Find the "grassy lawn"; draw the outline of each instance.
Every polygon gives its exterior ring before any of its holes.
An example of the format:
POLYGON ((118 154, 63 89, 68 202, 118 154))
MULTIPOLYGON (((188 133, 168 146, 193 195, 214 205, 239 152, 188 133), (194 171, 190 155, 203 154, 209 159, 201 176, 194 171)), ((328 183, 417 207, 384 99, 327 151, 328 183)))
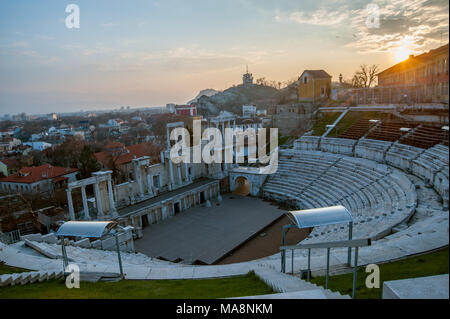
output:
POLYGON ((9 266, 0 264, 0 275, 7 274, 18 273, 25 272, 29 272, 30 270, 19 268, 9 266))
POLYGON ((280 136, 278 139, 278 144, 279 146, 284 144, 292 137, 290 136, 280 136))
POLYGON ((314 133, 312 134, 315 136, 321 136, 326 130, 326 125, 331 124, 333 124, 337 118, 341 115, 341 112, 338 112, 334 113, 322 113, 323 117, 317 120, 313 128, 314 133))
MULTIPOLYGON (((374 288, 370 289, 365 286, 365 281, 368 273, 365 273, 365 267, 358 268, 357 279, 357 285, 356 298, 363 299, 380 299, 382 296, 382 289, 384 281, 396 280, 420 277, 430 276, 449 273, 449 248, 436 252, 389 263, 379 265, 380 271, 380 288, 374 288)), ((340 292, 351 296, 352 292, 353 273, 341 275, 330 276, 329 281, 329 289, 340 292)), ((325 287, 325 277, 317 277, 310 280, 314 283, 325 287)))
POLYGON ((75 288, 71 289, 66 288, 64 280, 54 280, 41 283, 37 283, 21 286, 16 286, 0 288, 0 298, 21 298, 28 299, 32 298, 47 299, 105 299, 109 298, 122 299, 206 299, 235 297, 251 295, 257 295, 274 293, 272 289, 269 287, 252 272, 246 275, 219 279, 189 280, 143 280, 139 281, 127 280, 123 280, 119 282, 101 282, 97 283, 81 282, 79 290, 75 288))
MULTIPOLYGON (((385 113, 374 111, 367 112, 355 111, 349 111, 339 123, 337 127, 337 136, 343 133, 354 124, 361 118, 365 118, 382 119, 386 117, 385 113)), ((343 113, 340 112, 332 112, 328 113, 322 113, 323 117, 317 120, 313 128, 314 132, 313 135, 317 136, 321 136, 326 130, 326 125, 330 125, 334 123, 338 117, 343 113)), ((332 137, 336 137, 336 130, 334 130, 327 136, 332 137)))

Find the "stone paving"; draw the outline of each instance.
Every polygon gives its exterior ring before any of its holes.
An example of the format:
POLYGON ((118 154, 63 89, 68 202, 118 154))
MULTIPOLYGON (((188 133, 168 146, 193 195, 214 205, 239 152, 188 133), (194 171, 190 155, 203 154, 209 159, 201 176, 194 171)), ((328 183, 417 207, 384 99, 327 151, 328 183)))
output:
POLYGON ((253 197, 242 197, 238 195, 226 194, 221 202, 213 202, 211 207, 196 207, 180 213, 169 219, 143 229, 143 238, 135 241, 136 250, 149 256, 160 257, 165 260, 174 261, 181 259, 183 263, 188 264, 197 261, 208 264, 213 263, 246 241, 268 225, 282 216, 286 212, 269 203, 253 197))

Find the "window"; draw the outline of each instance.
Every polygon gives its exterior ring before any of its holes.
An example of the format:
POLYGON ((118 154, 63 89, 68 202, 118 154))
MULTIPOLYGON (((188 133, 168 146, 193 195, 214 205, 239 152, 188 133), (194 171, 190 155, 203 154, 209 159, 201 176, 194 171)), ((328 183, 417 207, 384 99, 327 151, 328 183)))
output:
POLYGON ((160 182, 159 175, 154 175, 153 178, 153 183, 154 187, 159 188, 160 186, 160 182))
POLYGON ((325 94, 325 88, 323 87, 321 87, 320 92, 321 96, 324 96, 325 94))
POLYGON ((308 77, 305 75, 303 79, 303 83, 306 84, 308 83, 308 77))

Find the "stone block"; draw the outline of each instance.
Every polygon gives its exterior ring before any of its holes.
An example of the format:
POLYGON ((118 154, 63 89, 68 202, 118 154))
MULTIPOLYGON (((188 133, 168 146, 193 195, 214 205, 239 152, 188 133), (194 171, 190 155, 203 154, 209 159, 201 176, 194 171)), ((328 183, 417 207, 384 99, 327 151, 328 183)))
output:
POLYGON ((382 296, 383 299, 449 299, 449 275, 447 274, 441 275, 424 277, 389 281, 384 282, 382 296))
POLYGON ((102 247, 102 242, 101 240, 97 240, 95 242, 94 240, 91 244, 91 247, 95 249, 101 249, 102 247))
POLYGON ((100 241, 102 242, 102 249, 105 250, 116 250, 116 245, 115 238, 113 237, 100 241))
POLYGON ((55 234, 53 233, 48 233, 50 234, 44 235, 41 238, 43 242, 54 244, 58 243, 59 241, 55 234))
POLYGON ((40 242, 42 241, 42 235, 39 233, 35 234, 33 234, 25 235, 21 236, 22 240, 26 240, 40 242))
POLYGON ((80 240, 74 243, 74 246, 84 248, 91 248, 91 244, 89 239, 87 238, 80 240))

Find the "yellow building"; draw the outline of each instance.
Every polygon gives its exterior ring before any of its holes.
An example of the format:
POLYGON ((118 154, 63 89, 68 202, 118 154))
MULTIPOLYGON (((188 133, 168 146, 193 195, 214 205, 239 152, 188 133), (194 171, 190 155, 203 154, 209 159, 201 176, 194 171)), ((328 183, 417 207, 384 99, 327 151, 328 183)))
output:
POLYGON ((317 101, 325 99, 329 97, 331 93, 331 77, 328 73, 323 70, 305 70, 302 74, 299 79, 299 101, 317 101))

